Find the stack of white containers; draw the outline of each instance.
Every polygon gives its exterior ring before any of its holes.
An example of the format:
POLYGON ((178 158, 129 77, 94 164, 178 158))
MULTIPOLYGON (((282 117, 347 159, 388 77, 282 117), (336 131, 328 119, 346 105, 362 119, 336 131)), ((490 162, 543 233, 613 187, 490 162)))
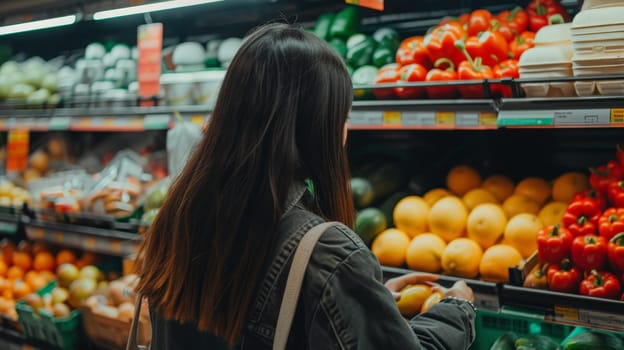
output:
MULTIPOLYGON (((575 16, 571 30, 572 36, 572 45, 574 50, 573 65, 574 75, 578 77, 587 76, 616 75, 624 75, 624 1, 605 0, 599 1, 585 1, 582 11, 575 16)), ((574 84, 579 96, 603 95, 614 96, 624 95, 624 80, 600 80, 596 81, 579 81, 574 84)))
MULTIPOLYGON (((542 28, 537 32, 534 41, 535 47, 528 50, 523 53, 519 61, 519 70, 520 78, 536 78, 545 79, 550 78, 573 77, 572 62, 573 52, 571 38, 570 23, 548 25, 542 28)), ((575 96, 574 84, 571 82, 551 82, 549 83, 530 83, 522 84, 522 87, 528 97, 552 97, 575 96)))

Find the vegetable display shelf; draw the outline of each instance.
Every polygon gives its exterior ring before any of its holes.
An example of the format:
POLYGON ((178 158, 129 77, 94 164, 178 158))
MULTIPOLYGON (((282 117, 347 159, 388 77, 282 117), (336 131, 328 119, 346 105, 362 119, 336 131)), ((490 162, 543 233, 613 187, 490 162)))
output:
POLYGON ((0 211, 0 235, 15 235, 19 230, 20 224, 21 226, 20 216, 12 211, 5 211, 3 207, 0 211))
POLYGON ((137 234, 107 229, 96 228, 69 224, 56 223, 25 219, 25 228, 26 236, 31 240, 42 240, 47 242, 113 256, 119 256, 123 257, 131 255, 137 252, 141 237, 137 234))
POLYGON ((35 131, 125 131, 166 130, 175 124, 175 112, 180 113, 183 119, 201 125, 206 119, 210 111, 204 106, 183 106, 179 107, 108 107, 86 108, 43 109, 29 110, 0 110, 0 131, 15 129, 25 129, 35 131))

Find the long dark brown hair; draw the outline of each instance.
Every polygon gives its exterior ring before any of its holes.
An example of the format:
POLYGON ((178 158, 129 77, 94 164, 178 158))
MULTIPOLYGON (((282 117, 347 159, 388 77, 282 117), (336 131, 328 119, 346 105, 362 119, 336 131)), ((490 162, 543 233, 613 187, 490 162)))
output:
POLYGON ((146 236, 140 252, 143 259, 138 290, 149 298, 151 304, 161 316, 182 323, 196 323, 199 331, 207 331, 222 338, 230 345, 234 345, 242 334, 250 306, 277 238, 276 225, 284 213, 290 185, 310 179, 314 186, 314 204, 310 209, 322 217, 352 225, 354 212, 350 191, 348 162, 343 144, 343 129, 351 106, 352 88, 347 70, 341 59, 326 43, 302 29, 286 24, 269 24, 259 28, 247 37, 229 67, 205 135, 180 176, 176 179, 164 204, 146 236))

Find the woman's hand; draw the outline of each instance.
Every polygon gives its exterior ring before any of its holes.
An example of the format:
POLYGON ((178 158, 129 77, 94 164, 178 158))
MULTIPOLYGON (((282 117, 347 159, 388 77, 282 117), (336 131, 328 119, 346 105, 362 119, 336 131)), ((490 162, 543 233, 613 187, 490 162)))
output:
POLYGON ((400 297, 400 291, 409 285, 418 284, 432 284, 432 282, 438 280, 438 276, 433 274, 418 272, 408 274, 390 279, 385 284, 386 288, 389 289, 396 301, 398 301, 400 297))

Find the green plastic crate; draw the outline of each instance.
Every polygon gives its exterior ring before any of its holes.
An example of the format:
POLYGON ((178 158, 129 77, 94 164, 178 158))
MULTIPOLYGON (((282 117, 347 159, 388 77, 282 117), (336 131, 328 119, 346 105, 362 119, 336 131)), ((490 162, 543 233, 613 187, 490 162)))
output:
POLYGON ((544 321, 542 316, 530 313, 530 311, 520 311, 507 309, 500 312, 495 312, 483 310, 478 310, 476 320, 476 339, 470 350, 489 350, 492 344, 502 335, 507 332, 513 332, 520 336, 527 335, 541 335, 548 336, 556 342, 560 343, 574 331, 575 327, 571 326, 557 324, 544 321))
MULTIPOLYGON (((31 307, 20 300, 16 305, 16 309, 20 323, 22 324, 24 332, 27 338, 38 340, 65 350, 77 350, 81 348, 79 343, 81 339, 81 312, 73 309, 67 318, 58 319, 48 312, 44 310, 39 310, 39 315, 36 315, 31 307)), ((49 293, 56 287, 56 282, 54 281, 49 284, 36 293, 42 296, 49 293)))

